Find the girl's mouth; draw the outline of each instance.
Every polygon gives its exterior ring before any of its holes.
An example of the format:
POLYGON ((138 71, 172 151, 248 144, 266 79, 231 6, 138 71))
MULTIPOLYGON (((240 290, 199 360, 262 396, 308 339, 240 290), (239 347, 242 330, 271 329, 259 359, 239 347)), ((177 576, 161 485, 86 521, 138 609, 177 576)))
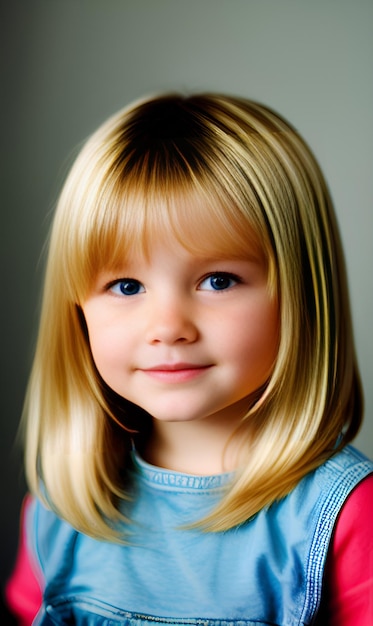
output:
POLYGON ((170 383, 177 383, 190 381, 202 375, 212 367, 211 365, 202 365, 186 363, 179 363, 175 364, 161 364, 146 368, 140 370, 148 376, 161 382, 170 383))

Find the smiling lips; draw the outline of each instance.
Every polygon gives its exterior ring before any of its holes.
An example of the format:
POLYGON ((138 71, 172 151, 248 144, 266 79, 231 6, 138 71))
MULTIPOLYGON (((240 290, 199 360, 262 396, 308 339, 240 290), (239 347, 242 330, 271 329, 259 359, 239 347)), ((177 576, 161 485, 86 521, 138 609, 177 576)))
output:
POLYGON ((161 382, 170 383, 178 383, 190 381, 198 377, 212 367, 211 365, 198 365, 187 363, 180 363, 176 364, 160 364, 149 368, 139 369, 148 376, 161 382))

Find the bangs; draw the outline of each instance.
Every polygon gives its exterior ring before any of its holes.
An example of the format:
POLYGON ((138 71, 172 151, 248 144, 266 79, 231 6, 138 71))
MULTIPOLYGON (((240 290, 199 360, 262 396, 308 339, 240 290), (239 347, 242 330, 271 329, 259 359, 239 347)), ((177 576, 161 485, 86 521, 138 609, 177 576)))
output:
POLYGON ((149 260, 153 246, 159 244, 167 246, 172 240, 176 241, 192 254, 201 258, 236 258, 265 259, 269 265, 268 256, 264 250, 259 236, 249 218, 249 210, 245 215, 234 206, 230 198, 224 197, 221 189, 208 188, 205 182, 177 184, 172 190, 169 183, 162 187, 158 182, 152 187, 135 180, 131 185, 126 184, 120 193, 102 203, 85 229, 87 253, 80 260, 80 276, 86 276, 84 291, 90 289, 99 272, 118 270, 129 261, 138 258, 145 258, 149 260))

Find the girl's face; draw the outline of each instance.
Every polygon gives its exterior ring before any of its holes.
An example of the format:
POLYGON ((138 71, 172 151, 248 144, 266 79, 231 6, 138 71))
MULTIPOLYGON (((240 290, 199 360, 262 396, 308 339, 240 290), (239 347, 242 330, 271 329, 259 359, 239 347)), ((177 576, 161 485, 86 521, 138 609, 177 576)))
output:
POLYGON ((277 352, 279 330, 277 301, 268 292, 266 261, 254 254, 243 258, 221 256, 195 257, 175 240, 164 240, 151 247, 149 255, 128 259, 118 272, 104 271, 99 275, 91 292, 82 306, 88 328, 91 350, 97 368, 104 381, 117 393, 146 410, 157 420, 165 422, 205 420, 221 421, 236 426, 249 407, 251 394, 264 384, 271 373, 277 352))

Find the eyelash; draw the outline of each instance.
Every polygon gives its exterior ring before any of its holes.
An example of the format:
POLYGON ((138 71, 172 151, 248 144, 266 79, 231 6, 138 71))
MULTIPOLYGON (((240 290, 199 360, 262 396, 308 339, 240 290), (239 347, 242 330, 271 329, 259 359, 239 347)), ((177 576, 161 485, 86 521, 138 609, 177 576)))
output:
MULTIPOLYGON (((198 290, 215 291, 226 291, 243 282, 240 277, 230 272, 221 272, 212 272, 202 278, 198 284, 198 290), (214 288, 211 283, 212 279, 218 279, 228 281, 228 285, 222 285, 218 288, 214 288), (201 285, 208 280, 210 280, 211 289, 201 289, 201 285)), ((111 291, 114 295, 130 297, 145 292, 145 289, 141 282, 136 279, 130 278, 121 278, 110 282, 105 286, 105 291, 111 291), (123 284, 131 285, 136 289, 131 293, 126 293, 119 287, 123 284), (121 293, 117 293, 113 288, 118 287, 121 293)))

